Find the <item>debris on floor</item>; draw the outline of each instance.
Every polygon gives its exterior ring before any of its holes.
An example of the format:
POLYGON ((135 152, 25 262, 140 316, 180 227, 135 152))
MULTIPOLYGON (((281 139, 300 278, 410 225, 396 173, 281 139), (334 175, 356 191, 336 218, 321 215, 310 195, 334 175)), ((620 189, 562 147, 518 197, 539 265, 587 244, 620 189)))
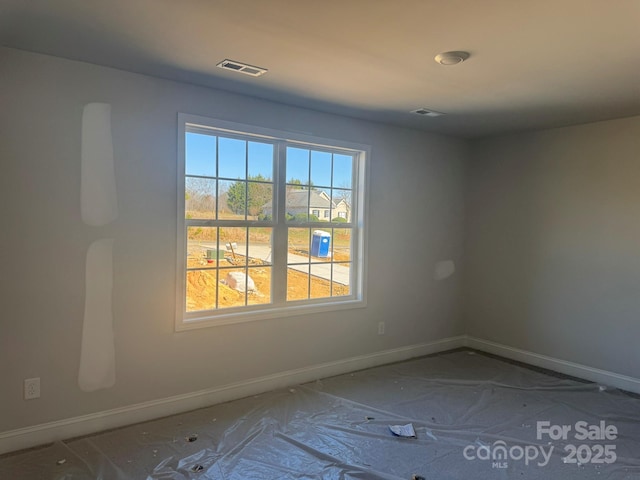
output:
POLYGON ((389 426, 390 431, 395 435, 400 437, 411 438, 416 438, 416 434, 413 425, 411 423, 404 425, 393 425, 389 426))

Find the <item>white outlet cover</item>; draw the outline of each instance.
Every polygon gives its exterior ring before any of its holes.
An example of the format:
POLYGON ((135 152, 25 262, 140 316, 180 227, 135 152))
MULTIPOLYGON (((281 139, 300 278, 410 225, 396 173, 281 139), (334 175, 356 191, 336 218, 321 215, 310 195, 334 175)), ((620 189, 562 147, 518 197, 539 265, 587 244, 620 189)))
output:
POLYGON ((40 398, 40 377, 36 378, 24 379, 24 396, 25 400, 40 398))

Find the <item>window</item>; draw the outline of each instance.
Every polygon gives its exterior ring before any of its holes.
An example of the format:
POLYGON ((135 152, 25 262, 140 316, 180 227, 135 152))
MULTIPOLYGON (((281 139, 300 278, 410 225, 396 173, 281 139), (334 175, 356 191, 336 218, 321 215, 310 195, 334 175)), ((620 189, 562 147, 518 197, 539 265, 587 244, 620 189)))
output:
POLYGON ((177 329, 183 329, 364 305, 365 187, 365 166, 368 149, 363 146, 179 114, 178 195, 178 270, 177 329), (350 219, 344 214, 346 208, 350 213, 350 219))

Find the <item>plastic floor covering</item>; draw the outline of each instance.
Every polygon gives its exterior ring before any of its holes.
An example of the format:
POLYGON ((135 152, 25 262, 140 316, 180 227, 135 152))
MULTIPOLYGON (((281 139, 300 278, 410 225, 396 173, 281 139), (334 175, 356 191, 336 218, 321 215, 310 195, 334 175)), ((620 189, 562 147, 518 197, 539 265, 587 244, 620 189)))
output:
POLYGON ((553 375, 469 351, 455 351, 339 376, 291 388, 283 389, 174 416, 0 457, 0 479, 209 479, 213 480, 326 479, 425 479, 429 480, 466 479, 640 479, 640 398, 616 390, 553 375), (389 427, 411 425, 416 437, 395 436, 389 427))

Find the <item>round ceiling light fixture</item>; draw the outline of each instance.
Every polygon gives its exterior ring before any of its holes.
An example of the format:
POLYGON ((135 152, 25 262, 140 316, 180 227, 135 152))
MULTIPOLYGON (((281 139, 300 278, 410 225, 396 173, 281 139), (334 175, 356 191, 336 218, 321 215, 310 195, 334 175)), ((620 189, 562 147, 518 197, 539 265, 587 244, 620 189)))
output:
POLYGON ((435 56, 435 61, 440 64, 446 66, 455 65, 461 63, 470 57, 470 53, 463 51, 452 51, 441 53, 435 56))

